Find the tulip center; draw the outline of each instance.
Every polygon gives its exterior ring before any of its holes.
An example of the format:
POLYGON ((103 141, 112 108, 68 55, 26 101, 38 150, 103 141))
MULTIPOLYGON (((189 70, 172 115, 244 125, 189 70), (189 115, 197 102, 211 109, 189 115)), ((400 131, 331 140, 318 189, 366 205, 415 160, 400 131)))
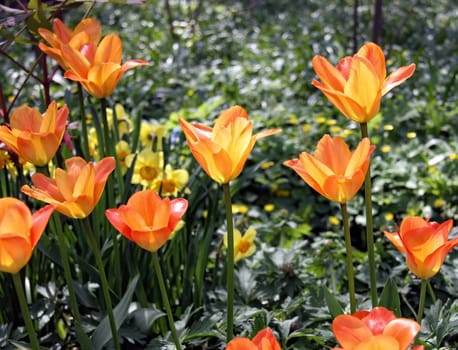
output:
POLYGON ((165 179, 167 180, 163 180, 162 185, 163 192, 170 193, 174 193, 176 188, 176 186, 175 181, 174 181, 171 179, 165 179))
POLYGON ((153 167, 149 166, 145 166, 141 168, 139 172, 141 177, 145 180, 150 181, 155 179, 156 178, 158 174, 157 170, 153 167))
POLYGON ((246 253, 250 247, 251 245, 252 244, 248 241, 243 239, 241 239, 238 246, 238 250, 242 253, 246 253))

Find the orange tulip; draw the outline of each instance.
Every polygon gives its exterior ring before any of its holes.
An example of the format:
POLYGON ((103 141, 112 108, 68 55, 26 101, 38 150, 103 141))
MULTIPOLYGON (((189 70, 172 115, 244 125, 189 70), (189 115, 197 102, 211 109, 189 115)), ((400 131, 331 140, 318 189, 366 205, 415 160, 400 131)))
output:
POLYGON ((54 206, 48 205, 36 212, 32 215, 28 207, 22 202, 15 198, 10 197, 0 198, 0 271, 11 273, 18 273, 28 262, 32 254, 34 248, 38 242, 54 210, 54 206))
MULTIPOLYGON (((420 325, 416 321, 404 318, 396 318, 393 312, 383 307, 377 307, 370 311, 359 311, 352 315, 340 315, 335 318, 332 325, 333 332, 337 340, 342 347, 332 349, 335 350, 378 350, 382 349, 399 350, 406 350, 413 342, 420 329, 420 325)), ((424 346, 419 346, 414 350, 422 350, 424 346)))
POLYGON ((12 114, 10 120, 10 129, 6 126, 0 126, 0 141, 4 142, 11 150, 25 160, 37 166, 45 166, 54 156, 63 138, 69 112, 67 106, 62 107, 58 111, 56 102, 52 102, 43 116, 38 110, 25 106, 17 108, 12 114))
POLYGON ((260 138, 275 134, 281 131, 279 129, 263 131, 255 135, 252 134, 253 130, 253 124, 248 118, 247 112, 241 106, 234 106, 224 111, 216 120, 213 128, 198 123, 190 124, 181 118, 179 120, 184 132, 189 146, 193 155, 204 170, 213 180, 221 184, 225 184, 238 177, 243 169, 244 165, 256 142, 260 138))
POLYGON ((121 205, 118 209, 108 209, 105 213, 107 218, 111 224, 127 238, 137 244, 144 249, 154 253, 165 244, 175 229, 187 209, 188 203, 186 199, 180 198, 171 200, 168 198, 162 199, 157 193, 152 190, 144 190, 133 194, 125 205, 121 205))
POLYGON ((256 336, 251 340, 247 338, 241 337, 237 337, 230 341, 227 345, 226 350, 282 350, 275 336, 270 328, 265 328, 258 332, 256 336))
POLYGON ((69 28, 59 19, 54 20, 53 31, 43 28, 38 28, 38 33, 48 42, 50 46, 40 42, 38 47, 45 53, 56 60, 62 68, 66 70, 69 68, 66 62, 63 58, 62 47, 66 45, 75 50, 84 54, 89 48, 97 45, 101 38, 102 30, 99 22, 95 19, 84 19, 72 30, 69 28))
POLYGON ((352 199, 362 185, 369 166, 370 156, 376 148, 371 144, 368 138, 364 138, 359 144, 355 151, 351 152, 348 146, 341 138, 324 135, 318 143, 314 156, 305 152, 300 154, 299 159, 294 159, 284 162, 285 165, 291 168, 311 187, 325 197, 332 201, 340 203, 345 203, 352 199))
POLYGON ((453 226, 453 220, 448 220, 441 224, 429 221, 417 216, 405 217, 401 224, 399 232, 392 233, 388 232, 384 232, 385 236, 395 245, 398 250, 406 255, 406 259, 407 265, 411 272, 422 279, 428 279, 438 273, 444 261, 447 254, 458 245, 458 237, 448 241, 448 236, 453 226))
POLYGON ((122 42, 117 34, 111 34, 104 37, 97 47, 92 43, 87 46, 84 52, 76 51, 68 45, 61 46, 63 58, 68 68, 64 75, 68 79, 80 82, 89 94, 97 98, 104 98, 112 94, 123 74, 128 70, 139 66, 148 65, 147 61, 139 60, 130 60, 121 65, 122 55, 122 42))
POLYGON ((361 47, 359 51, 353 56, 342 58, 336 67, 331 64, 322 56, 315 56, 312 61, 312 65, 321 82, 313 79, 312 84, 321 90, 332 103, 348 118, 359 123, 365 123, 369 121, 378 113, 382 96, 412 76, 415 70, 415 64, 412 64, 398 68, 387 77, 384 54, 381 48, 377 45, 373 43, 367 43, 361 47))
POLYGON ((116 163, 114 157, 107 157, 94 164, 90 162, 88 163, 80 157, 72 157, 65 161, 67 171, 59 168, 55 170, 55 179, 49 178, 38 172, 32 176, 33 187, 26 185, 22 186, 21 190, 27 195, 39 200, 55 205, 58 212, 72 218, 85 218, 91 213, 98 202, 102 194, 109 175, 115 169, 116 163))

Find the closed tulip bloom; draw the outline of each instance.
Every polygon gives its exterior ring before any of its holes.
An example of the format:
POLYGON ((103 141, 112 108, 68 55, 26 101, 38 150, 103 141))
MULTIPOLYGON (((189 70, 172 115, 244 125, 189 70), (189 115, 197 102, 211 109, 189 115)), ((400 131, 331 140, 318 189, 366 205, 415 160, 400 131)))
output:
POLYGON ((67 171, 60 168, 56 169, 54 179, 49 178, 40 173, 36 173, 32 177, 33 186, 24 185, 21 189, 23 193, 38 200, 55 205, 57 211, 66 216, 77 219, 85 218, 92 212, 99 200, 103 192, 106 183, 111 172, 115 169, 116 163, 114 157, 107 157, 97 162, 95 165, 91 162, 86 162, 82 157, 72 157, 65 161, 67 171))
POLYGON ((253 123, 249 120, 247 112, 241 106, 234 106, 224 111, 216 120, 213 128, 208 126, 196 123, 189 123, 180 117, 180 123, 185 134, 189 146, 194 157, 207 174, 215 181, 221 184, 225 184, 238 177, 243 169, 244 165, 256 142, 260 138, 275 134, 282 131, 278 129, 266 130, 253 136, 253 123))
POLYGON ((162 199, 157 193, 152 190, 144 190, 133 194, 125 205, 121 205, 118 209, 108 209, 105 213, 107 218, 112 225, 128 239, 136 243, 142 248, 151 252, 155 252, 163 246, 171 236, 187 209, 188 203, 186 199, 180 198, 171 200, 168 198, 162 199))
POLYGON ((54 210, 54 206, 48 205, 44 207, 32 214, 27 206, 22 202, 15 198, 10 197, 0 198, 0 271, 11 273, 17 273, 27 264, 31 257, 33 250, 38 242, 54 210))
POLYGON ((353 56, 349 56, 341 59, 336 67, 329 63, 326 58, 318 55, 313 58, 312 65, 320 80, 313 80, 312 84, 321 90, 332 103, 348 118, 359 123, 365 123, 369 121, 378 113, 382 96, 412 76, 415 70, 415 64, 411 64, 407 66, 400 67, 387 76, 384 53, 380 47, 374 43, 367 43, 361 47, 359 51, 353 56))
POLYGON ((87 92, 97 98, 104 98, 112 94, 118 83, 121 78, 127 70, 140 66, 149 65, 146 61, 136 59, 127 61, 121 65, 122 55, 122 42, 118 35, 114 34, 109 34, 102 39, 98 46, 91 44, 82 52, 75 50, 68 45, 62 46, 63 59, 68 68, 64 75, 68 79, 80 82, 87 92))
POLYGON ((441 224, 429 221, 417 216, 405 217, 402 222, 399 231, 394 233, 384 232, 385 236, 394 244, 399 251, 406 255, 406 262, 410 271, 417 276, 423 279, 429 279, 438 273, 448 253, 458 245, 458 238, 448 240, 448 236, 453 226, 453 220, 448 220, 441 224))
MULTIPOLYGON (((332 329, 337 340, 341 347, 332 350, 379 350, 383 349, 398 350, 407 350, 414 340, 420 329, 420 325, 416 321, 404 318, 396 318, 393 312, 383 307, 377 307, 370 311, 359 311, 352 315, 340 315, 335 318, 332 324, 332 329)), ((423 350, 423 346, 417 346, 414 350, 423 350)))
POLYGON ((279 345, 278 341, 270 328, 265 328, 258 332, 256 336, 251 340, 247 338, 243 337, 237 337, 230 341, 227 345, 226 350, 281 350, 280 343, 279 345))
POLYGON ((62 49, 63 46, 67 45, 71 48, 85 54, 88 48, 96 46, 101 38, 102 30, 100 24, 96 19, 88 18, 89 19, 84 19, 72 30, 68 27, 59 19, 54 19, 53 31, 43 28, 39 28, 38 32, 41 36, 50 46, 40 42, 39 47, 43 52, 57 61, 61 67, 65 70, 69 68, 66 62, 63 58, 62 49))
POLYGON ((298 159, 294 159, 284 162, 284 165, 291 168, 310 186, 320 194, 332 201, 340 203, 345 203, 351 200, 361 187, 364 181, 370 162, 370 156, 375 149, 375 146, 371 145, 369 139, 365 138, 360 142, 355 151, 351 152, 348 146, 341 138, 326 135, 321 138, 313 155, 305 152, 301 153, 298 159))
POLYGON ((38 110, 25 106, 20 107, 13 111, 10 120, 10 126, 0 126, 0 141, 4 142, 12 151, 26 161, 38 166, 45 166, 54 156, 63 138, 67 122, 69 111, 66 105, 58 110, 56 102, 52 102, 48 107, 46 112, 43 116, 38 110))

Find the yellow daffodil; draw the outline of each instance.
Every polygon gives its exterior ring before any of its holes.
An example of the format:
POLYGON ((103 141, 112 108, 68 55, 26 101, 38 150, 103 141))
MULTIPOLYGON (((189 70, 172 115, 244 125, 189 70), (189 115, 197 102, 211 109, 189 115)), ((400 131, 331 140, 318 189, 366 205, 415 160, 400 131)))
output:
POLYGON ((127 172, 128 168, 129 168, 127 164, 127 157, 131 154, 131 150, 130 146, 126 141, 122 140, 117 143, 115 147, 118 161, 123 175, 127 172))
MULTIPOLYGON (((163 170, 164 166, 164 156, 163 152, 154 152, 150 149, 145 148, 138 154, 135 163, 131 183, 136 184, 140 184, 146 188, 150 188, 156 180, 161 178, 161 174, 163 170)), ((133 153, 127 156, 126 161, 129 167, 131 166, 134 157, 133 153)))
MULTIPOLYGON (((256 231, 250 226, 243 236, 241 235, 240 230, 234 229, 234 262, 236 262, 243 258, 249 257, 256 251, 256 247, 254 241, 256 237, 256 231)), ((224 244, 227 248, 227 232, 224 236, 224 244)))

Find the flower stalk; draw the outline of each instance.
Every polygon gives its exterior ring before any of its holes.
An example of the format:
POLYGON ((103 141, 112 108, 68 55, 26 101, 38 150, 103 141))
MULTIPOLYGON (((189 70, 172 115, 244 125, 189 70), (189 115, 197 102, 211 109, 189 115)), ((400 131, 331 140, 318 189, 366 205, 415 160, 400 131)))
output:
POLYGON ((352 315, 356 310, 356 304, 354 274, 353 266, 352 249, 351 238, 349 226, 349 218, 346 203, 341 203, 341 210, 342 218, 344 229, 344 233, 346 252, 347 273, 349 294, 350 304, 350 311, 352 315))
MULTIPOLYGON (((377 291, 376 278, 375 255, 374 245, 373 228, 372 205, 372 187, 371 180, 370 163, 365 177, 364 185, 365 191, 365 201, 366 223, 366 239, 368 258, 369 269, 370 287, 370 293, 371 297, 372 307, 376 307, 378 303, 377 291)), ((368 130, 367 123, 360 123, 361 132, 362 138, 369 138, 368 134, 368 130)))
POLYGON ((182 350, 181 345, 176 329, 168 296, 164 281, 163 275, 161 269, 159 259, 157 252, 153 252, 153 262, 157 277, 163 301, 164 307, 165 307, 170 329, 171 333, 175 346, 177 350, 182 350))
POLYGON ((110 327, 112 332, 114 346, 116 350, 121 350, 120 346, 119 337, 115 320, 113 310, 111 299, 109 292, 109 288, 107 279, 99 247, 98 247, 92 227, 88 217, 83 219, 83 220, 86 231, 91 249, 94 255, 99 273, 101 284, 102 291, 109 320, 110 327))
POLYGON ((11 274, 20 306, 21 311, 25 324, 29 337, 30 342, 33 350, 40 350, 39 342, 29 313, 28 308, 27 302, 24 294, 24 290, 21 278, 19 271, 18 273, 11 274))
POLYGON ((228 249, 227 258, 227 336, 227 342, 233 339, 233 331, 234 317, 233 313, 234 293, 234 234, 233 221, 232 206, 230 190, 230 183, 226 183, 222 184, 224 193, 224 198, 226 210, 227 232, 227 245, 228 249))
POLYGON ((422 319, 425 305, 426 293, 426 289, 428 284, 428 280, 426 279, 422 279, 421 284, 420 293, 419 306, 417 314, 417 321, 420 325, 422 319))

